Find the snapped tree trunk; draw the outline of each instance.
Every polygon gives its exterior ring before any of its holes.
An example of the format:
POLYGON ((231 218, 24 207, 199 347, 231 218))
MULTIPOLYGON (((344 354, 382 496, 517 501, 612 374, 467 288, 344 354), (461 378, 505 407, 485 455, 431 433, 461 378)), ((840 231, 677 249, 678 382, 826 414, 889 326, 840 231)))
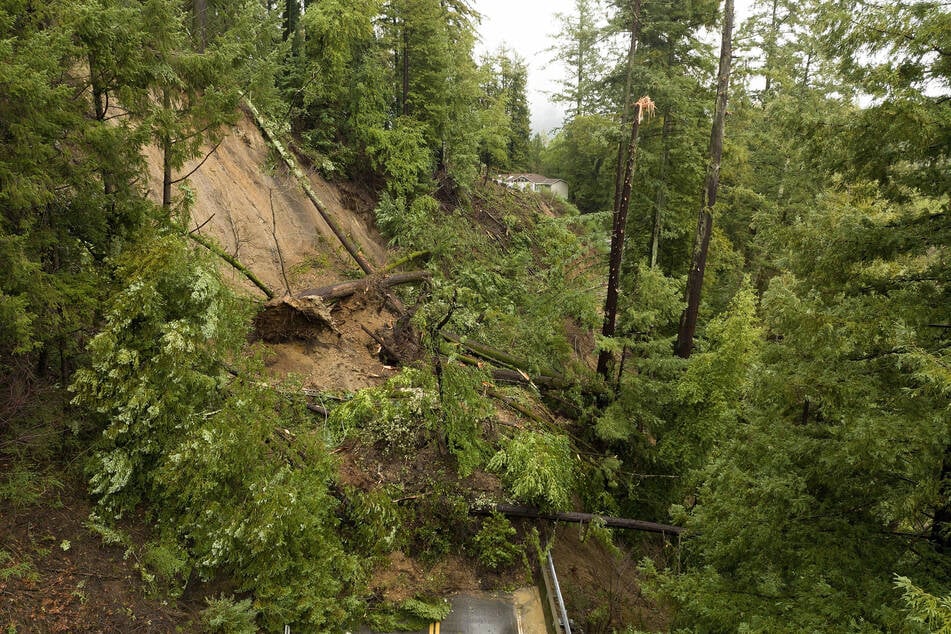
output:
POLYGON ((732 53, 732 41, 734 0, 725 0, 721 48, 719 63, 716 105, 712 129, 705 185, 701 193, 701 203, 691 265, 685 295, 686 306, 681 318, 675 350, 676 354, 682 358, 689 358, 693 348, 708 250, 712 228, 712 212, 717 196, 723 147, 724 125, 727 105, 732 53))
MULTIPOLYGON (((625 175, 620 197, 613 218, 613 226, 609 267, 609 276, 602 331, 603 337, 614 337, 616 327, 620 282, 620 275, 633 175, 636 165, 636 154, 640 123, 645 110, 652 114, 654 106, 653 102, 646 96, 636 102, 634 109, 625 175)), ((608 350, 602 350, 599 354, 597 368, 598 373, 608 382, 614 355, 608 350)))
POLYGON ((664 121, 662 131, 662 152, 660 168, 660 175, 655 202, 651 236, 649 248, 649 265, 651 269, 656 268, 659 254, 660 237, 664 212, 666 208, 667 196, 667 184, 666 180, 670 155, 670 137, 672 130, 672 120, 671 109, 668 105, 663 112, 664 121))
POLYGON ((623 107, 621 123, 621 140, 618 145, 618 150, 615 179, 614 212, 617 211, 624 179, 624 167, 626 163, 626 154, 627 144, 623 139, 625 131, 630 123, 632 81, 634 60, 639 44, 641 0, 632 0, 632 12, 631 35, 626 64, 625 89, 623 99, 623 107))

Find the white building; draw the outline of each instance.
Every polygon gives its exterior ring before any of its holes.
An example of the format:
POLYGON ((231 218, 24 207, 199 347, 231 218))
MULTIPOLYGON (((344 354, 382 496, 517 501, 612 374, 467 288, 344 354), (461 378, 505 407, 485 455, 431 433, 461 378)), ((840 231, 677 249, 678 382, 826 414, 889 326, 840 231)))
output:
POLYGON ((541 193, 546 193, 558 196, 562 198, 567 199, 569 191, 568 184, 564 181, 560 179, 552 179, 539 174, 527 173, 519 173, 517 174, 501 174, 495 179, 500 183, 509 187, 541 193))

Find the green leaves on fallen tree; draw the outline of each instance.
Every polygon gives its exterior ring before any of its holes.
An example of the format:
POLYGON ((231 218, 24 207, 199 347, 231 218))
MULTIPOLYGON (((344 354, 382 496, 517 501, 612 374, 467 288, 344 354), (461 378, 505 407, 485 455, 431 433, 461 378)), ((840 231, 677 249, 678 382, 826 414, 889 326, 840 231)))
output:
POLYGON ((239 589, 253 593, 267 628, 300 622, 317 631, 339 625, 356 608, 355 587, 363 582, 363 564, 355 552, 348 552, 336 530, 337 500, 329 493, 334 471, 327 449, 304 427, 311 422, 306 413, 264 385, 226 374, 219 363, 242 344, 246 318, 207 262, 188 250, 184 237, 171 233, 143 236, 135 254, 116 259, 116 276, 121 288, 106 308, 104 328, 89 344, 90 366, 77 372, 72 387, 75 404, 90 412, 102 431, 87 467, 98 506, 114 517, 147 503, 162 533, 185 550, 191 566, 204 578, 224 572, 236 579, 239 589))
POLYGON ((577 467, 570 439, 566 436, 543 432, 525 431, 504 442, 502 447, 488 463, 488 469, 501 475, 506 485, 516 499, 554 510, 570 509, 576 480, 577 467))

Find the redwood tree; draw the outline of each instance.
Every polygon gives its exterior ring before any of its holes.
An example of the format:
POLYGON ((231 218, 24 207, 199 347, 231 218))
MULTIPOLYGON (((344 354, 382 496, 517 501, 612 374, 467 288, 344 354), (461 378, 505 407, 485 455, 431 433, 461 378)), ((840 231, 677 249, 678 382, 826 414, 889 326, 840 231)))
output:
POLYGON ((678 356, 688 358, 692 352, 708 250, 713 223, 712 212, 717 196, 723 147, 724 124, 728 98, 728 93, 732 56, 732 36, 734 17, 734 0, 725 0, 721 48, 719 62, 716 105, 709 149, 709 159, 704 188, 701 193, 701 204, 697 223, 691 267, 689 271, 685 297, 686 307, 682 315, 675 349, 678 356))

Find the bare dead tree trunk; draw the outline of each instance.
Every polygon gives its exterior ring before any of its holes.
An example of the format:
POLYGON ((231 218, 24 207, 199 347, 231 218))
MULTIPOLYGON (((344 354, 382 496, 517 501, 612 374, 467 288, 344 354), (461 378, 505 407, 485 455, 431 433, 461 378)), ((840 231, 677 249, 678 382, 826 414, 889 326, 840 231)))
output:
MULTIPOLYGON (((171 209, 172 195, 172 183, 173 179, 172 172, 171 154, 173 141, 167 132, 163 132, 162 137, 163 169, 163 184, 162 205, 165 210, 171 209)), ((171 99, 169 94, 169 90, 167 87, 162 90, 163 107, 168 110, 171 106, 171 99)))
POLYGON ((207 0, 193 0, 193 4, 194 22, 197 33, 197 42, 198 52, 204 52, 207 42, 207 0))
POLYGON ((712 226, 712 209, 715 205, 718 190, 723 146, 724 126, 727 104, 732 55, 732 38, 734 15, 734 0, 725 0, 721 48, 719 63, 716 105, 712 129, 705 186, 701 193, 701 208, 699 213, 691 266, 685 294, 686 307, 681 318, 675 350, 680 358, 688 358, 692 352, 697 323, 702 288, 712 226))
POLYGON ((662 115, 664 119, 662 130, 662 152, 658 188, 655 200, 654 212, 649 250, 649 265, 651 269, 656 268, 659 255, 659 246, 663 214, 666 208, 667 198, 667 184, 666 180, 670 156, 670 137, 672 130, 672 117, 671 108, 667 106, 662 115))
POLYGON ((634 59, 638 48, 641 23, 640 19, 641 7, 641 0, 632 0, 632 12, 631 35, 627 59, 627 63, 622 117, 621 122, 621 140, 618 145, 618 150, 615 179, 614 211, 617 212, 618 206, 620 200, 623 183, 627 144, 623 141, 623 136, 630 122, 632 79, 634 59))
MULTIPOLYGON (((649 112, 653 112, 653 104, 648 97, 643 97, 635 105, 626 162, 625 175, 620 197, 614 214, 609 269, 609 276, 602 331, 603 337, 613 337, 615 333, 620 282, 620 275, 633 175, 636 164, 636 154, 640 123, 646 108, 649 112)), ((597 368, 598 373, 608 382, 614 355, 609 350, 602 350, 599 354, 597 368)))

